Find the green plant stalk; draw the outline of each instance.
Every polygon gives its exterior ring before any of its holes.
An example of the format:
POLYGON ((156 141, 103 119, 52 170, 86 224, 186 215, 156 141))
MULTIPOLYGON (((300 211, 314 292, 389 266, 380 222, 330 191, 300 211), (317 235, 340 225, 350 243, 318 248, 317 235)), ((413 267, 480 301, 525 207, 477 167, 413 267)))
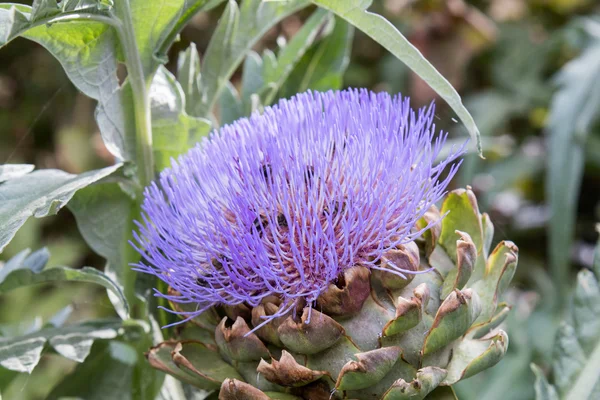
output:
POLYGON ((147 82, 145 78, 136 40, 128 1, 123 0, 115 2, 115 6, 116 12, 119 17, 120 23, 116 28, 122 48, 124 53, 128 76, 127 78, 131 86, 133 94, 136 142, 136 159, 137 173, 139 184, 142 188, 148 185, 152 181, 154 173, 154 166, 152 144, 152 133, 150 107, 150 100, 148 94, 147 82))
MULTIPOLYGON (((130 223, 133 229, 133 219, 138 216, 142 198, 142 191, 154 178, 154 166, 152 142, 152 133, 150 103, 147 83, 139 53, 128 0, 115 2, 115 10, 118 17, 119 24, 115 27, 123 50, 128 76, 127 78, 132 89, 135 127, 136 158, 135 163, 137 168, 138 192, 136 198, 136 207, 134 207, 130 216, 130 223)), ((131 305, 131 318, 145 318, 145 309, 136 296, 135 289, 136 273, 127 266, 124 266, 123 277, 124 293, 131 305)), ((132 251, 125 251, 127 261, 132 261, 133 257, 132 251)))
MULTIPOLYGON (((130 317, 134 319, 146 319, 146 310, 142 300, 136 295, 135 286, 136 288, 136 272, 128 265, 123 265, 122 275, 123 283, 123 288, 124 294, 130 305, 130 317)), ((121 244, 122 248, 122 252, 127 263, 139 261, 139 254, 128 244, 129 240, 133 240, 133 236, 132 233, 135 228, 134 220, 139 217, 141 210, 140 206, 141 194, 133 207, 129 215, 128 228, 129 235, 128 239, 121 244)))

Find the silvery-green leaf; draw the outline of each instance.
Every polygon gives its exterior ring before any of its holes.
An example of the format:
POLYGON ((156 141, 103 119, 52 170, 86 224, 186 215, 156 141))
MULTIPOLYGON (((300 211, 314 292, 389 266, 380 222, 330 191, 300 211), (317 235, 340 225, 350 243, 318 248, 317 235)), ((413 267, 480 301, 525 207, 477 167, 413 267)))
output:
POLYGON ((121 328, 121 322, 112 320, 90 321, 76 325, 64 326, 59 328, 51 327, 23 336, 12 338, 0 338, 0 363, 3 367, 14 371, 31 373, 40 360, 42 351, 47 343, 59 353, 65 357, 78 362, 83 362, 89 353, 93 342, 97 339, 111 339, 117 337, 121 328))
POLYGON ((115 282, 103 273, 91 267, 85 267, 81 269, 75 269, 64 267, 54 267, 37 273, 29 269, 21 268, 12 271, 7 274, 0 283, 0 294, 25 286, 43 283, 71 281, 69 282, 86 282, 100 285, 111 291, 119 301, 119 306, 123 311, 123 316, 127 318, 128 312, 128 304, 121 289, 115 283, 115 282))
MULTIPOLYGON (((133 199, 123 191, 119 184, 110 182, 91 185, 77 192, 67 206, 74 215, 80 232, 93 251, 106 259, 105 274, 114 281, 120 289, 131 286, 126 283, 135 278, 135 273, 128 264, 134 262, 139 256, 128 243, 134 226, 132 221, 140 215, 133 199)), ((108 289, 107 294, 118 313, 123 319, 127 317, 127 310, 123 308, 121 299, 112 291, 108 289)))
POLYGON ((600 301, 600 291, 597 277, 589 270, 581 270, 578 275, 578 283, 575 293, 572 308, 572 318, 575 328, 567 323, 563 323, 557 334, 556 343, 554 347, 553 374, 554 382, 561 399, 574 400, 592 400, 600 397, 600 328, 600 313, 597 305, 600 301))
POLYGON ((577 277, 578 283, 575 290, 573 302, 573 325, 579 342, 584 352, 588 355, 600 342, 600 285, 593 272, 588 270, 582 270, 577 277))
POLYGON ((23 5, 8 3, 10 4, 0 4, 0 48, 19 35, 30 27, 29 15, 30 7, 23 5))
POLYGON ((79 398, 89 400, 103 400, 108 399, 115 400, 154 399, 160 389, 162 382, 162 376, 152 371, 145 371, 139 369, 140 365, 146 364, 141 352, 130 344, 115 340, 104 343, 100 342, 95 344, 90 355, 85 363, 80 364, 57 385, 48 396, 47 399, 54 400, 69 398, 79 398), (146 381, 145 385, 140 385, 142 379, 146 381), (139 375, 146 372, 148 375, 139 375), (150 386, 146 382, 150 380, 150 386))
POLYGON ((563 395, 572 387, 576 378, 585 365, 586 360, 586 356, 581 348, 576 336, 574 329, 568 324, 563 324, 558 332, 555 347, 553 369, 555 377, 555 382, 559 392, 563 395))
POLYGON ((35 273, 40 272, 45 266, 48 261, 50 254, 46 248, 43 248, 31 253, 31 250, 27 249, 20 252, 5 263, 0 269, 0 283, 12 272, 21 269, 28 269, 35 273))
POLYGON ((71 21, 89 18, 95 16, 107 17, 108 8, 100 6, 100 2, 96 0, 70 0, 64 1, 59 5, 56 0, 35 0, 32 7, 23 4, 13 3, 0 4, 0 47, 1 47, 30 29, 40 26, 49 25, 58 21, 71 21))
POLYGON ((535 388, 536 400, 557 400, 559 399, 555 389, 552 385, 549 384, 542 370, 536 365, 532 363, 530 366, 536 377, 535 388))
POLYGON ((0 224, 3 228, 0 232, 0 252, 4 248, 27 219, 32 216, 38 218, 55 214, 70 200, 76 191, 112 174, 120 168, 121 163, 98 170, 89 171, 78 175, 74 175, 58 170, 38 170, 0 184, 0 224))
POLYGON ((561 296, 566 296, 568 285, 569 260, 574 233, 577 202, 583 172, 586 141, 594 122, 600 115, 600 81, 598 77, 600 73, 600 44, 596 43, 583 51, 579 56, 564 66, 555 78, 559 88, 552 100, 547 128, 548 144, 546 190, 551 212, 549 231, 548 249, 553 278, 561 296))
POLYGON ((28 164, 5 164, 0 166, 0 183, 7 181, 11 179, 17 178, 30 172, 34 170, 34 165, 28 164))

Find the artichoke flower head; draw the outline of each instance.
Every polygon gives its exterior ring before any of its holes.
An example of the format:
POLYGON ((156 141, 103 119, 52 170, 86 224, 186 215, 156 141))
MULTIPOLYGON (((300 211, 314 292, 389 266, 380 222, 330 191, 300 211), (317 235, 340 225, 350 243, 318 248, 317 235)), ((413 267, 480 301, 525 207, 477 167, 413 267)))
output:
MULTIPOLYGON (((183 317, 176 324, 189 321, 206 334, 160 344, 147 354, 152 365, 206 390, 221 390, 220 398, 320 398, 325 395, 355 398, 398 398, 402 384, 425 395, 442 383, 448 385, 459 379, 451 378, 452 345, 473 326, 485 331, 497 310, 496 283, 508 284, 496 275, 486 282, 490 224, 479 212, 471 191, 451 192, 477 223, 479 237, 471 238, 471 231, 454 222, 452 209, 437 210, 434 204, 443 198, 448 184, 458 169, 465 145, 454 148, 437 164, 447 135, 435 133, 433 105, 413 112, 407 98, 362 90, 301 94, 218 130, 172 164, 144 193, 143 212, 133 246, 144 256, 134 269, 157 277, 169 285, 168 293, 155 292, 172 303, 172 312, 183 317), (471 278, 481 283, 481 288, 464 288, 471 278), (211 364, 193 364, 200 355, 211 364), (445 229, 443 214, 454 223, 445 229)), ((487 341, 507 344, 503 334, 487 341)))

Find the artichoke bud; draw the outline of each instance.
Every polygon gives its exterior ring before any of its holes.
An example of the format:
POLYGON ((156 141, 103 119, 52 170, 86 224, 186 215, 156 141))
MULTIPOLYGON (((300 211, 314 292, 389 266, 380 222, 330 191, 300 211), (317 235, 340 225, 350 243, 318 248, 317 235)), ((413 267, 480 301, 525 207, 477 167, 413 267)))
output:
POLYGON ((248 334, 250 330, 244 318, 238 317, 235 322, 231 327, 227 326, 228 317, 224 317, 221 322, 217 327, 215 331, 215 340, 221 352, 232 360, 241 361, 252 361, 259 360, 270 356, 269 351, 259 338, 254 333, 248 334))
POLYGON ((318 297, 317 304, 324 313, 337 316, 349 316, 359 312, 370 293, 369 270, 365 267, 358 265, 347 269, 341 274, 335 284, 330 284, 328 289, 318 297))
POLYGON ((321 378, 329 373, 325 371, 314 371, 297 363, 293 356, 283 349, 279 362, 273 358, 270 365, 266 361, 261 360, 257 368, 257 372, 263 375, 270 382, 283 386, 294 387, 299 387, 304 386, 321 378))
POLYGON ((221 386, 218 398, 220 400, 271 400, 265 393, 249 384, 235 379, 225 379, 221 386))
POLYGON ((411 283, 416 275, 410 273, 418 270, 420 262, 419 250, 417 244, 413 241, 402 245, 398 245, 396 249, 393 249, 383 254, 381 258, 381 267, 385 269, 394 270, 400 269, 405 271, 409 271, 404 278, 393 272, 389 272, 377 269, 372 271, 375 277, 380 280, 381 284, 387 289, 392 290, 399 290, 411 283))
POLYGON ((318 353, 334 345, 341 337, 344 333, 344 328, 332 318, 306 306, 299 321, 292 314, 279 326, 278 330, 279 338, 286 347, 295 352, 303 354, 313 354, 318 353))

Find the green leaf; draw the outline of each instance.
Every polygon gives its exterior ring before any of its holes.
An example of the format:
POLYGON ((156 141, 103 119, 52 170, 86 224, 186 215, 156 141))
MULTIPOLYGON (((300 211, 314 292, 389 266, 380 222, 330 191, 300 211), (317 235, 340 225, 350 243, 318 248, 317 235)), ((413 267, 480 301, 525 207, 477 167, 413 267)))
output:
POLYGON ((600 397, 600 349, 600 288, 598 280, 590 270, 581 270, 578 275, 578 284, 575 291, 572 309, 573 326, 564 322, 557 334, 556 342, 554 349, 553 374, 556 387, 561 399, 574 400, 592 400, 600 397))
POLYGON ((66 398, 82 398, 88 400, 103 400, 108 399, 115 400, 154 399, 159 392, 165 375, 157 371, 143 370, 139 368, 147 362, 141 357, 140 350, 129 344, 114 340, 107 343, 99 343, 94 346, 91 355, 85 363, 81 364, 59 384, 54 389, 47 398, 50 400, 66 398), (139 374, 146 373, 145 377, 139 374))
POLYGON ((58 21, 70 21, 93 18, 96 17, 100 18, 108 16, 108 8, 101 5, 101 2, 93 0, 64 0, 59 6, 56 0, 35 0, 32 7, 21 4, 13 3, 0 4, 0 48, 15 38, 21 35, 30 29, 40 26, 49 25, 58 21))
POLYGON ((219 118, 221 126, 229 124, 244 116, 244 112, 241 100, 240 100, 238 92, 231 82, 226 82, 219 98, 219 111, 220 113, 219 118))
POLYGON ((264 85, 263 68, 263 61, 259 55, 254 51, 250 51, 244 61, 241 88, 241 98, 244 105, 245 114, 248 115, 254 111, 252 105, 252 95, 257 94, 264 85))
MULTIPOLYGON (((564 398, 571 400, 580 399, 594 399, 600 397, 600 349, 600 286, 598 280, 591 271, 584 270, 578 273, 578 284, 575 291, 573 305, 574 333, 584 356, 584 362, 578 369, 577 379, 564 385, 564 389, 568 390, 564 398)), ((564 352, 558 355, 562 358, 573 356, 564 352)), ((563 392, 560 386, 558 392, 563 392)))
POLYGON ((375 40, 402 61, 426 82, 448 103, 465 125, 476 145, 477 152, 481 155, 482 151, 479 131, 472 117, 463 104, 460 97, 455 89, 423 56, 398 30, 398 29, 382 16, 367 11, 373 0, 311 0, 317 5, 333 12, 359 29, 375 40))
POLYGON ((159 171, 171 165, 171 157, 175 158, 188 150, 210 132, 211 126, 210 121, 204 118, 190 117, 185 110, 185 98, 181 87, 174 76, 162 65, 156 73, 150 89, 150 94, 152 110, 153 143, 156 170, 159 171))
POLYGON ((83 362, 89 354, 93 342, 98 339, 111 339, 116 337, 120 334, 121 322, 112 320, 84 322, 80 324, 65 326, 58 328, 51 327, 23 336, 12 338, 0 338, 0 365, 10 370, 31 373, 40 360, 42 352, 47 342, 57 352, 67 358, 79 362, 83 362))
POLYGON ((160 56, 166 55, 169 48, 176 39, 179 33, 195 14, 201 11, 208 11, 216 7, 226 0, 185 0, 181 6, 179 11, 169 26, 169 29, 164 30, 156 48, 156 53, 160 56))
POLYGON ((564 323, 560 328, 557 334, 557 338, 555 346, 555 358, 553 364, 553 369, 555 377, 555 382, 559 392, 564 395, 572 386, 574 381, 585 365, 586 357, 577 339, 574 329, 569 325, 564 323))
POLYGON ((573 302, 573 310, 572 314, 573 320, 573 327, 583 351, 587 354, 591 353, 598 343, 600 343, 600 286, 598 280, 590 270, 582 270, 577 277, 578 283, 575 290, 573 302))
POLYGON ((8 275, 14 271, 22 269, 28 269, 35 273, 40 272, 45 266, 49 259, 50 254, 46 248, 39 249, 33 253, 28 249, 22 251, 6 262, 0 269, 0 283, 5 280, 8 275))
POLYGON ((32 253, 28 249, 21 252, 7 262, 0 270, 0 294, 25 286, 43 283, 62 281, 78 281, 98 284, 104 287, 112 294, 113 302, 120 313, 122 319, 128 318, 129 309, 128 304, 120 287, 116 285, 114 281, 101 272, 93 268, 87 267, 77 270, 64 267, 57 267, 43 270, 50 256, 48 250, 44 248, 32 253))
POLYGON ((2 201, 0 205, 0 224, 3 228, 0 232, 0 253, 29 217, 39 218, 55 214, 72 198, 76 191, 112 174, 122 167, 120 163, 112 166, 98 170, 89 171, 79 175, 70 174, 63 171, 50 169, 44 170, 38 170, 0 184, 0 197, 2 201))
POLYGON ((553 279, 561 297, 565 296, 568 288, 569 261, 574 234, 577 202, 583 171, 586 140, 593 124, 600 115, 600 82, 597 78, 600 74, 600 44, 596 43, 583 51, 581 55, 567 64, 558 74, 556 79, 559 89, 554 96, 550 108, 550 114, 547 131, 549 137, 547 162, 546 187, 551 213, 549 232, 548 249, 553 279))
POLYGON ((221 18, 204 56, 200 86, 202 102, 198 103, 193 113, 195 115, 204 117, 208 116, 214 104, 220 97, 221 92, 252 46, 272 27, 284 18, 309 4, 308 0, 265 2, 261 0, 243 0, 239 9, 236 1, 230 0, 221 18))
POLYGON ((535 384, 535 388, 536 400, 557 400, 559 399, 555 389, 552 385, 549 384, 542 370, 536 365, 532 363, 530 366, 536 378, 535 384))
MULTIPOLYGON (((128 301, 133 302, 132 296, 135 273, 128 264, 138 261, 139 256, 127 242, 133 237, 131 233, 134 228, 133 219, 139 217, 138 209, 133 199, 116 183, 97 183, 78 191, 68 205, 70 211, 74 214, 79 231, 92 250, 106 259, 105 274, 115 282, 119 288, 127 293, 129 297, 128 301)), ((113 291, 107 290, 108 296, 121 318, 127 318, 127 310, 122 307, 122 301, 113 291)))
POLYGON ((0 166, 0 183, 16 178, 29 173, 35 168, 34 165, 28 164, 5 164, 0 166))
POLYGON ((119 308, 123 310, 124 317, 128 314, 128 304, 121 289, 115 283, 115 282, 103 273, 91 267, 85 267, 81 269, 75 269, 64 267, 55 267, 37 273, 27 268, 20 268, 9 273, 0 283, 0 294, 25 286, 43 283, 70 281, 74 281, 92 283, 100 285, 111 291, 118 300, 119 308))
POLYGON ((303 92, 309 89, 324 91, 332 89, 340 89, 342 85, 342 79, 350 60, 350 53, 354 31, 353 26, 339 18, 335 18, 332 32, 310 48, 294 68, 284 84, 279 97, 288 98, 299 92, 303 92))
POLYGON ((12 4, 4 4, 0 6, 0 47, 1 47, 22 33, 30 27, 29 14, 29 7, 24 5, 12 4))
MULTIPOLYGON (((295 69, 296 65, 302 60, 309 49, 326 26, 327 22, 333 22, 331 14, 322 9, 318 9, 308 18, 302 27, 281 50, 278 55, 274 68, 264 69, 264 87, 263 92, 268 91, 264 97, 263 103, 267 105, 271 103, 275 95, 295 69)), ((322 68, 329 68, 325 74, 334 74, 337 72, 334 65, 328 64, 326 60, 322 60, 322 68)), ((327 38, 322 40, 321 46, 329 41, 331 37, 338 36, 336 39, 340 39, 338 25, 338 31, 333 30, 327 38)), ((346 42, 342 40, 336 40, 337 49, 345 47, 346 42)), ((330 59, 335 59, 335 49, 331 48, 327 55, 330 59)), ((339 21, 342 25, 346 24, 339 21)), ((300 92, 305 90, 297 90, 300 92)))
POLYGON ((186 50, 179 53, 177 68, 177 79, 183 91, 184 96, 186 100, 186 112, 191 113, 195 104, 200 102, 200 91, 199 87, 200 71, 200 59, 195 44, 192 42, 186 50))

